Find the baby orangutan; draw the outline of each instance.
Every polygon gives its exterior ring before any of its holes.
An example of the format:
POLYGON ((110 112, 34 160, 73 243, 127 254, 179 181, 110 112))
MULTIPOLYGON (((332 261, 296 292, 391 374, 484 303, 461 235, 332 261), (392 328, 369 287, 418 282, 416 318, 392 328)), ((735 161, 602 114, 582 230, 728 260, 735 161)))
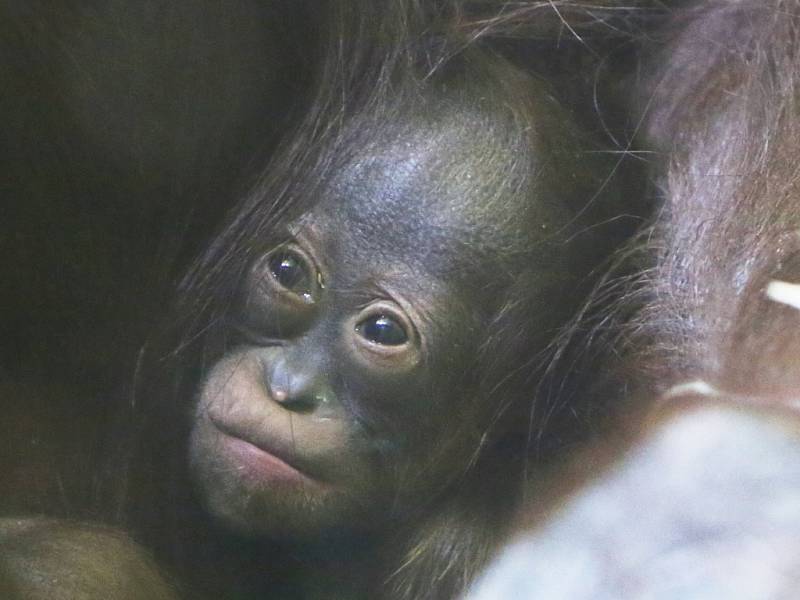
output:
MULTIPOLYGON (((177 340, 170 352, 150 347, 142 363, 156 372, 137 392, 130 445, 120 441, 122 463, 114 470, 125 493, 126 524, 189 589, 227 598, 451 598, 463 591, 492 550, 522 492, 529 456, 548 418, 560 411, 536 393, 551 356, 550 344, 588 290, 588 276, 619 238, 619 227, 599 226, 617 212, 617 160, 596 150, 554 98, 549 86, 495 53, 452 34, 431 35, 429 14, 415 36, 404 28, 415 19, 395 13, 412 5, 367 3, 361 9, 372 12, 368 43, 352 35, 333 35, 320 90, 305 122, 273 159, 262 182, 232 211, 229 222, 183 284, 175 319, 177 340)), ((581 433, 564 427, 553 439, 573 439, 581 433)), ((333 3, 345 22, 349 3, 333 3)))
POLYGON ((496 58, 468 56, 402 102, 391 121, 364 114, 344 127, 337 141, 344 163, 318 188, 312 209, 253 245, 266 248, 250 259, 235 305, 227 316, 227 349, 212 362, 200 388, 189 440, 190 471, 200 500, 218 527, 287 547, 286 555, 311 557, 313 579, 302 562, 287 568, 298 575, 282 591, 316 585, 322 572, 354 594, 343 552, 358 565, 356 580, 378 586, 393 572, 406 597, 420 598, 436 573, 454 568, 452 588, 459 589, 471 564, 479 564, 501 526, 502 507, 519 492, 527 414, 511 407, 533 397, 534 357, 551 339, 571 302, 551 302, 576 292, 576 261, 585 262, 583 238, 564 243, 577 224, 571 221, 600 185, 562 113, 540 82, 522 77, 496 58), (510 81, 525 103, 511 104, 510 81), (420 560, 429 563, 424 577, 414 574, 420 560))

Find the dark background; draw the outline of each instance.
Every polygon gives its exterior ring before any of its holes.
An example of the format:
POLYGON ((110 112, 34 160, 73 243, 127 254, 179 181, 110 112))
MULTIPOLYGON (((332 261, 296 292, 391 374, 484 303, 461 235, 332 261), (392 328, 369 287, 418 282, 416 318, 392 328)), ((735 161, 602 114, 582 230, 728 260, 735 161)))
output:
POLYGON ((53 2, 38 0, 0 0, 0 364, 0 514, 42 512, 82 516, 90 504, 93 465, 105 422, 126 398, 139 350, 166 307, 182 272, 247 185, 298 113, 310 70, 307 51, 313 34, 308 7, 301 2, 236 1, 231 3, 109 0, 53 2))

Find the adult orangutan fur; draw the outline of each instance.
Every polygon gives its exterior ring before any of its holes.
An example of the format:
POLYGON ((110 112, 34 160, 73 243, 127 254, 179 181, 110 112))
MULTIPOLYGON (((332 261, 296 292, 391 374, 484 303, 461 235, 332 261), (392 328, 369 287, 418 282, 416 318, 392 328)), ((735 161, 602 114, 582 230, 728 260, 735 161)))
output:
POLYGON ((800 149, 798 91, 800 60, 797 47, 799 4, 793 0, 761 2, 701 2, 677 11, 665 46, 657 52, 644 94, 648 134, 669 157, 662 185, 667 202, 654 230, 657 264, 644 283, 651 300, 639 321, 653 339, 654 362, 661 385, 669 385, 679 379, 702 377, 731 393, 774 397, 793 393, 796 371, 793 322, 795 311, 769 291, 771 280, 797 281, 796 260, 800 222, 800 191, 795 157, 800 149))
POLYGON ((665 156, 658 169, 665 204, 646 240, 653 267, 641 276, 634 298, 645 298, 644 308, 630 324, 629 339, 637 350, 632 369, 645 398, 657 398, 656 416, 619 434, 629 442, 583 454, 578 482, 567 483, 548 506, 552 512, 531 509, 536 525, 473 597, 497 597, 513 581, 515 595, 568 600, 603 597, 784 598, 797 596, 800 565, 796 559, 800 536, 797 460, 800 443, 797 408, 800 292, 800 168, 796 162, 800 146, 800 2, 794 0, 690 2, 677 8, 645 64, 639 107, 644 114, 644 131, 665 156))

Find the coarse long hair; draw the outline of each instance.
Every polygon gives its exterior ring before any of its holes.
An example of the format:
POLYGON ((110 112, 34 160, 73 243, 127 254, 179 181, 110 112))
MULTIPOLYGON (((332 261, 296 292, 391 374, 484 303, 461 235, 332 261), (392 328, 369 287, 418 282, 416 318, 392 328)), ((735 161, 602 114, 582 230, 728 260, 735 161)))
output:
POLYGON ((681 3, 671 12, 662 31, 653 36, 638 102, 643 118, 643 133, 664 159, 653 163, 664 204, 641 247, 651 262, 634 287, 642 308, 627 326, 643 378, 649 379, 656 391, 698 377, 717 382, 729 392, 747 394, 779 387, 797 379, 790 309, 765 295, 772 279, 795 279, 793 272, 800 221, 797 156, 800 146, 798 96, 800 5, 796 0, 745 1, 733 3, 716 1, 681 3))

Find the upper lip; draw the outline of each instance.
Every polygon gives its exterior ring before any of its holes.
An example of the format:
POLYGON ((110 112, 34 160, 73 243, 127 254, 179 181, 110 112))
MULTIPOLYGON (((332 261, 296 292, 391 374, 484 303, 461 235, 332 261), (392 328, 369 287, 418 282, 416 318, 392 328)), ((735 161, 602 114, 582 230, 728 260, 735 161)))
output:
POLYGON ((283 445, 276 443, 271 443, 265 440, 256 440, 256 436, 250 434, 240 427, 233 425, 229 425, 214 418, 213 414, 209 416, 210 421, 218 430, 224 434, 251 444, 264 452, 273 456, 279 459, 298 471, 308 475, 313 475, 313 470, 292 451, 283 447, 283 445))

